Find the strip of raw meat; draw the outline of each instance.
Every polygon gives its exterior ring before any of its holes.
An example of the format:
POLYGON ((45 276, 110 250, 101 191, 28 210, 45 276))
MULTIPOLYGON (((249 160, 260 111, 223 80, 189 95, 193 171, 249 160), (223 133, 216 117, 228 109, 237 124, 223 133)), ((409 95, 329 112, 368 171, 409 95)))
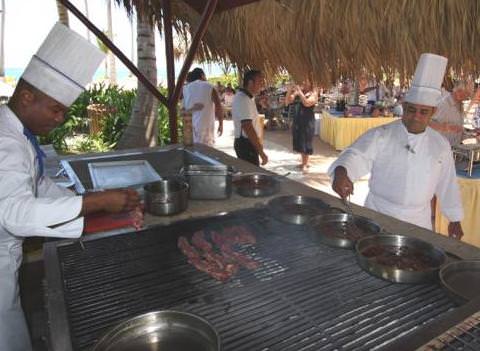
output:
POLYGON ((229 237, 219 234, 218 232, 212 231, 211 234, 212 241, 217 245, 221 252, 224 257, 231 261, 236 262, 248 269, 253 270, 257 269, 261 265, 256 261, 239 252, 235 251, 232 247, 232 242, 227 238, 229 237))
POLYGON ((191 240, 193 245, 199 249, 207 251, 213 250, 213 248, 211 244, 205 239, 204 232, 202 231, 198 231, 193 234, 193 235, 191 240))
POLYGON ((205 259, 213 264, 216 264, 219 269, 234 273, 238 270, 238 265, 234 262, 230 262, 226 260, 224 256, 218 254, 214 251, 212 246, 210 242, 206 239, 203 231, 198 231, 193 234, 192 239, 192 243, 195 247, 197 249, 201 251, 202 255, 205 259))
POLYGON ((199 252, 187 241, 189 240, 182 236, 178 240, 177 244, 182 253, 188 258, 188 262, 194 266, 197 269, 208 274, 217 280, 224 282, 231 278, 232 275, 238 270, 238 266, 234 268, 234 265, 230 264, 225 265, 223 269, 219 267, 215 260, 203 259, 199 252))

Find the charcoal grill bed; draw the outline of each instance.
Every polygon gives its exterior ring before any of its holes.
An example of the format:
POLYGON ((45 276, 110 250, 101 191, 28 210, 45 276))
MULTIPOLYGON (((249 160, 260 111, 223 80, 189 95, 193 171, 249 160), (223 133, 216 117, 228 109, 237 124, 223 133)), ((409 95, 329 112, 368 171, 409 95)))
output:
POLYGON ((236 212, 223 216, 178 222, 174 225, 154 227, 143 231, 116 235, 104 234, 85 238, 84 243, 85 250, 75 241, 50 242, 45 245, 45 258, 48 302, 52 350, 81 351, 90 350, 98 339, 110 328, 124 320, 149 311, 172 309, 198 314, 213 324, 220 334, 224 351, 283 350, 391 350, 398 338, 419 330, 428 329, 425 325, 441 319, 456 311, 457 307, 438 284, 416 285, 404 285, 391 283, 374 277, 363 271, 357 264, 354 252, 330 247, 323 244, 305 227, 285 224, 269 217, 267 211, 256 208, 236 212), (176 247, 179 235, 191 236, 196 230, 218 230, 232 225, 244 225, 257 236, 257 245, 241 247, 243 252, 261 263, 261 267, 253 272, 242 269, 227 283, 218 282, 204 273, 195 270, 176 247))

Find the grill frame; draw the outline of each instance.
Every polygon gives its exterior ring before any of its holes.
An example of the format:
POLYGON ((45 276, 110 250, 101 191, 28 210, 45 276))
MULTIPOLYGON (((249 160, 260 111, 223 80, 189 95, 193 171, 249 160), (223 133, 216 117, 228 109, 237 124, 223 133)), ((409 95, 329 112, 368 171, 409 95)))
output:
MULTIPOLYGON (((47 297, 50 325, 51 341, 52 350, 73 351, 72 338, 66 304, 65 294, 63 289, 62 276, 60 268, 58 250, 63 247, 73 245, 81 245, 74 240, 65 240, 61 241, 47 243, 44 247, 47 285, 48 288, 47 297)), ((472 313, 472 307, 470 307, 475 301, 480 309, 480 297, 479 299, 461 307, 445 313, 445 315, 428 324, 428 328, 421 327, 418 331, 411 332, 402 338, 397 342, 392 342, 381 350, 413 350, 424 344, 443 331, 465 318, 465 313, 472 313), (435 330, 439 330, 432 335, 432 326, 438 325, 435 330)), ((115 232, 92 235, 82 239, 86 243, 118 235, 142 235, 133 233, 126 231, 120 233, 115 232)), ((195 218, 181 222, 184 226, 200 220, 195 218)), ((224 214, 227 218, 230 214, 224 214)), ((219 216, 214 216, 214 218, 219 218, 219 216)))

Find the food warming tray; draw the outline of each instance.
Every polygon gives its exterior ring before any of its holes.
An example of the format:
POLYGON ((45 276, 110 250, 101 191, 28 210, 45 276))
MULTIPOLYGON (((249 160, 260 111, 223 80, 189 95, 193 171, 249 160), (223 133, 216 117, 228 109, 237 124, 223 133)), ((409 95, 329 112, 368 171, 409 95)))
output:
POLYGON ((188 165, 179 172, 184 176, 190 187, 189 197, 192 199, 213 200, 227 199, 231 196, 232 188, 232 181, 233 167, 224 165, 188 165))
POLYGON ((277 197, 269 201, 268 207, 272 216, 284 222, 300 225, 305 224, 310 221, 316 216, 325 214, 328 210, 329 206, 321 200, 317 198, 298 195, 289 195, 277 197))
POLYGON ((455 261, 443 266, 439 273, 440 281, 444 287, 457 303, 462 304, 467 302, 479 296, 480 296, 480 260, 466 260, 462 261, 455 261))
POLYGON ((438 274, 440 267, 446 262, 446 256, 443 251, 424 241, 414 238, 401 235, 387 234, 368 236, 357 241, 356 246, 356 253, 359 264, 363 269, 373 275, 383 279, 399 283, 424 283, 438 280, 438 274))
POLYGON ((381 227, 375 222, 365 217, 358 216, 354 216, 344 213, 331 213, 316 217, 312 220, 311 227, 321 241, 330 246, 349 249, 354 248, 355 242, 363 237, 377 234, 381 231, 381 227))
POLYGON ((94 189, 109 189, 136 186, 161 180, 160 176, 153 168, 147 160, 133 160, 131 161, 94 162, 88 164, 89 171, 93 186, 94 189))

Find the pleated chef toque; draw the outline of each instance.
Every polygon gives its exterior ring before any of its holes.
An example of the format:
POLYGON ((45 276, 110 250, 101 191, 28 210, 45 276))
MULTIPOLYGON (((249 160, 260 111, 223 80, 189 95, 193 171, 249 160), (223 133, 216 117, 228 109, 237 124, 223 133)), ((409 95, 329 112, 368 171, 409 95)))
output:
POLYGON ((441 85, 443 81, 447 65, 448 59, 445 57, 429 53, 425 53, 421 55, 416 68, 413 81, 411 87, 407 93, 405 99, 405 101, 410 103, 436 107, 440 101, 441 97, 441 85))
POLYGON ((104 58, 105 54, 77 33, 62 24, 58 22, 54 26, 35 55, 32 58, 22 76, 24 80, 68 108, 85 89, 85 85, 90 81, 97 68, 104 58))

